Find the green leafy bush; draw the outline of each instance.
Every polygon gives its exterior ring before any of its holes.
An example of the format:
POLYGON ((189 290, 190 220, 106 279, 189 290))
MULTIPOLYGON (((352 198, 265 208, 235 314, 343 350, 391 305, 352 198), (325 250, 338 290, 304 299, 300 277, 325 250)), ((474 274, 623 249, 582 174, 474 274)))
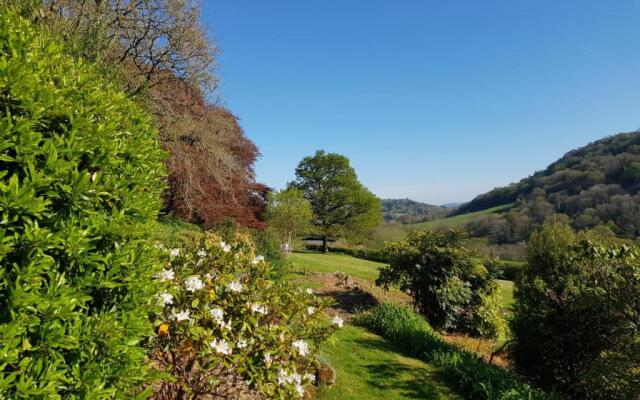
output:
POLYGON ((270 398, 289 399, 302 396, 305 392, 305 386, 315 382, 316 366, 315 355, 319 346, 334 330, 331 323, 324 318, 322 310, 328 304, 308 290, 303 290, 269 280, 269 265, 262 256, 257 255, 248 233, 238 232, 232 242, 226 243, 216 235, 210 233, 192 247, 168 249, 169 260, 159 279, 167 286, 158 299, 166 306, 156 321, 159 335, 154 353, 159 366, 174 377, 173 381, 163 382, 158 392, 169 398, 198 398, 227 390, 228 398, 235 398, 245 392, 255 391, 270 398))
POLYGON ((444 342, 422 316, 405 307, 390 303, 383 303, 358 316, 356 322, 396 344, 406 354, 418 357, 441 368, 448 379, 457 385, 465 398, 472 400, 553 400, 555 396, 543 393, 526 384, 517 376, 505 369, 486 363, 475 355, 457 348, 444 342))
POLYGON ((636 399, 640 389, 640 353, 638 346, 640 335, 640 315, 637 304, 640 294, 640 251, 636 248, 603 238, 596 239, 588 233, 576 233, 568 225, 547 225, 533 235, 528 245, 528 264, 516 284, 514 315, 511 325, 515 340, 512 350, 517 369, 543 387, 552 388, 576 399, 636 399))
POLYGON ((159 209, 163 175, 162 152, 157 146, 150 118, 119 90, 105 81, 88 65, 63 55, 61 47, 18 17, 4 10, 0 21, 0 398, 21 399, 131 399, 148 377, 145 349, 140 345, 154 332, 148 316, 155 306, 154 298, 155 288, 151 276, 160 265, 146 241, 148 222, 155 220, 159 209))
POLYGON ((505 324, 501 322, 500 308, 492 306, 500 303, 496 282, 480 260, 463 247, 459 236, 454 232, 444 233, 424 231, 411 233, 405 242, 388 244, 385 250, 390 265, 382 267, 376 283, 388 287, 394 284, 399 284, 401 289, 407 291, 413 298, 415 307, 426 317, 430 324, 439 329, 464 331, 474 334, 500 336, 504 333, 505 324))
POLYGON ((485 261, 485 267, 495 276, 500 279, 515 281, 518 277, 520 273, 526 265, 526 262, 514 261, 495 259, 489 259, 485 261))

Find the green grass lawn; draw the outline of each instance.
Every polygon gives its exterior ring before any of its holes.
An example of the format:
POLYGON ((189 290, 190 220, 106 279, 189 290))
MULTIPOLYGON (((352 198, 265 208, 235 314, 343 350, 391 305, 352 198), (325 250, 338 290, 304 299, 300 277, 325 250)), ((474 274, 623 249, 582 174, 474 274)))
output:
POLYGON ((498 285, 498 289, 502 296, 503 300, 503 304, 505 308, 512 308, 514 301, 513 292, 514 284, 512 281, 504 280, 497 280, 498 285))
POLYGON ((342 254, 300 253, 292 253, 289 259, 293 265, 293 270, 297 272, 303 271, 327 273, 334 273, 339 271, 351 276, 373 281, 378 277, 378 268, 384 264, 371 261, 364 260, 342 254))
POLYGON ((434 367, 419 360, 400 355, 392 345, 380 337, 357 327, 347 325, 336 333, 336 342, 323 345, 322 356, 336 371, 336 382, 334 386, 321 387, 317 400, 363 400, 438 399, 461 399, 445 383, 438 370, 434 367))
POLYGON ((410 228, 415 229, 433 229, 441 226, 445 226, 454 228, 462 226, 475 218, 486 215, 502 212, 513 206, 510 204, 495 207, 480 211, 457 215, 445 218, 437 219, 419 223, 406 225, 410 228))

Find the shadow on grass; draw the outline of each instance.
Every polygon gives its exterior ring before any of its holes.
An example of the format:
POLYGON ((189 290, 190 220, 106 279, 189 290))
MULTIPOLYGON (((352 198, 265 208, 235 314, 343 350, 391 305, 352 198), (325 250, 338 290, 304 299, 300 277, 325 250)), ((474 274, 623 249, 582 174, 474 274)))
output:
POLYGON ((357 289, 341 290, 337 290, 323 293, 320 295, 330 297, 335 300, 337 304, 336 307, 346 312, 353 313, 367 309, 376 305, 380 302, 370 293, 356 288, 357 289))
MULTIPOLYGON (((449 397, 442 397, 442 389, 449 388, 452 393, 457 392, 441 371, 422 366, 417 361, 412 365, 413 359, 407 359, 407 364, 395 361, 382 363, 372 363, 363 365, 368 374, 367 384, 381 390, 394 390, 411 399, 435 400, 449 397)), ((391 343, 367 339, 358 339, 353 341, 360 346, 376 351, 382 351, 398 353, 399 349, 391 343)))

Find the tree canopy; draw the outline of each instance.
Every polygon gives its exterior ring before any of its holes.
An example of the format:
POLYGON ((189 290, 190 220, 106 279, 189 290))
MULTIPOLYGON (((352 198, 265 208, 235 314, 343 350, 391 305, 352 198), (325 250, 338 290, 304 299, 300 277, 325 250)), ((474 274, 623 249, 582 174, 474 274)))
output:
POLYGON ((301 234, 310 227, 313 216, 310 204, 304 197, 301 191, 294 187, 291 187, 279 192, 273 192, 269 193, 265 217, 269 229, 273 230, 278 238, 283 252, 287 255, 293 250, 293 242, 301 234))
POLYGON ((305 198, 310 202, 314 215, 313 223, 322 236, 324 250, 328 251, 326 239, 361 233, 380 224, 382 217, 380 200, 363 185, 358 180, 355 171, 351 166, 348 158, 342 155, 319 150, 312 156, 307 156, 301 161, 296 169, 296 179, 290 186, 297 188, 303 192, 305 198))

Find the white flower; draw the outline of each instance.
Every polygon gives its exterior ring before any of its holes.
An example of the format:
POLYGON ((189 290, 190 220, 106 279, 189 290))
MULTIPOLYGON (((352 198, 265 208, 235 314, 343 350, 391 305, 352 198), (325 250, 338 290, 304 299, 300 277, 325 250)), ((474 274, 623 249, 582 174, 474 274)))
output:
POLYGON ((219 340, 215 339, 210 343, 210 347, 220 354, 227 355, 231 354, 232 350, 227 341, 223 339, 219 340))
POLYGON ((240 349, 243 349, 247 347, 248 346, 248 342, 244 339, 240 339, 236 344, 236 347, 240 349))
POLYGON ((173 303, 174 296, 169 293, 165 292, 164 292, 159 295, 162 305, 169 305, 173 303))
POLYGON ((241 292, 243 290, 243 286, 240 282, 236 281, 231 281, 227 286, 228 290, 237 293, 241 292))
POLYGON ((207 252, 205 250, 201 249, 199 249, 196 253, 199 258, 203 258, 207 256, 207 252))
POLYGON ((344 328, 343 327, 344 322, 343 319, 338 316, 334 316, 331 321, 332 323, 332 324, 336 325, 340 328, 344 328))
POLYGON ((261 305, 256 303, 253 303, 251 307, 252 311, 258 313, 265 315, 269 314, 268 313, 268 309, 265 305, 261 305))
POLYGON ((224 312, 221 308, 217 307, 215 307, 209 310, 210 314, 217 323, 222 326, 224 325, 224 312))
POLYGON ((190 316, 190 311, 188 310, 184 310, 177 313, 176 314, 175 309, 172 313, 174 318, 179 322, 181 321, 188 320, 189 320, 190 316))
POLYGON ((311 288, 307 288, 306 291, 308 294, 312 295, 314 294, 312 289, 311 288))
POLYGON ((190 276, 192 277, 188 277, 185 281, 185 287, 187 291, 191 292, 195 292, 204 288, 204 284, 200 279, 198 276, 190 276))
POLYGON ((298 388, 302 388, 302 392, 304 395, 304 390, 301 384, 302 382, 302 376, 298 373, 290 373, 284 370, 280 369, 278 372, 277 380, 279 385, 283 386, 288 385, 294 384, 296 386, 296 390, 299 392, 298 388))
POLYGON ((303 377, 304 381, 313 382, 311 383, 315 382, 316 378, 316 376, 314 374, 306 373, 305 374, 303 377))
POLYGON ((292 347, 298 350, 298 351, 301 356, 305 356, 309 354, 309 349, 308 345, 305 341, 301 340, 298 340, 292 343, 292 347))
POLYGON ((272 358, 270 353, 269 352, 265 352, 263 356, 264 361, 267 366, 271 364, 272 362, 272 358))
POLYGON ((164 270, 157 275, 158 279, 162 282, 166 281, 170 281, 174 279, 175 275, 174 271, 171 269, 165 270, 167 269, 162 269, 164 270))
POLYGON ((308 306, 310 307, 307 307, 307 312, 309 315, 313 315, 316 311, 316 308, 312 306, 308 306))
POLYGON ((288 372, 281 369, 280 369, 278 373, 277 380, 279 385, 284 385, 288 384, 289 376, 288 372))
POLYGON ((252 264, 257 265, 259 263, 264 261, 264 257, 262 255, 258 255, 253 259, 252 264))
POLYGON ((173 258, 178 257, 180 253, 180 249, 178 248, 174 248, 170 250, 170 256, 173 258))
POLYGON ((229 252, 231 250, 231 246, 225 242, 223 241, 221 241, 220 244, 221 247, 224 252, 229 252))
POLYGON ((226 323, 227 324, 221 324, 221 328, 225 329, 230 331, 232 329, 231 320, 230 318, 226 323))
POLYGON ((211 281, 213 278, 213 277, 210 273, 206 273, 204 276, 207 281, 211 281))

